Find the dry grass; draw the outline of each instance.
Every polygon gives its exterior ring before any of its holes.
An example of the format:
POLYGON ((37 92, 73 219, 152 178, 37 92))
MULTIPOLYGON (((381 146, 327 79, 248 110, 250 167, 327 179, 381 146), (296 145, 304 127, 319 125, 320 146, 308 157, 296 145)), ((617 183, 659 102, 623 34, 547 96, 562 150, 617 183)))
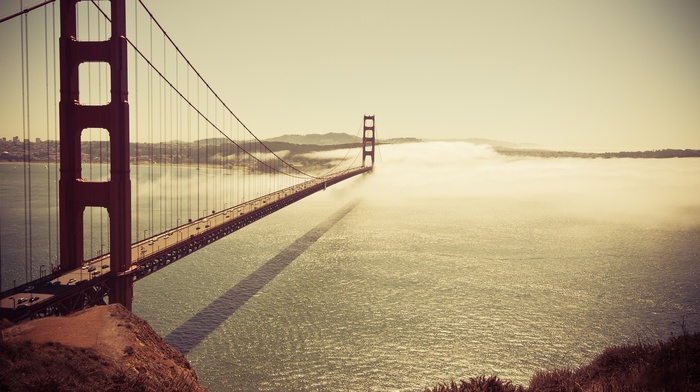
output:
POLYGON ((82 348, 69 347, 49 342, 41 345, 35 345, 28 341, 22 342, 0 342, 0 391, 94 391, 98 390, 111 391, 136 391, 144 388, 142 380, 126 378, 123 374, 111 378, 111 367, 115 365, 112 360, 101 356, 94 350, 82 348))
POLYGON ((0 391, 160 391, 205 392, 205 388, 198 383, 196 374, 185 357, 164 342, 147 323, 119 305, 109 305, 87 309, 67 317, 58 317, 35 320, 9 327, 1 331, 0 348, 0 391))
POLYGON ((508 381, 502 381, 496 376, 487 377, 483 376, 481 376, 474 378, 470 378, 469 381, 463 380, 458 383, 452 381, 450 385, 441 384, 432 389, 426 389, 426 392, 525 392, 526 390, 521 386, 516 386, 508 381))
MULTIPOLYGON (((141 373, 127 372, 115 360, 89 348, 78 348, 50 342, 37 345, 29 341, 15 342, 0 341, 0 391, 37 391, 56 392, 69 391, 84 392, 93 391, 122 392, 163 391, 163 384, 141 373)), ((183 376, 171 380, 166 390, 186 392, 201 389, 195 381, 183 376)))
POLYGON ((608 348, 587 365, 577 369, 560 369, 536 372, 531 378, 529 387, 515 386, 510 383, 499 380, 496 376, 471 378, 467 381, 463 380, 459 383, 453 382, 449 385, 441 384, 425 392, 614 392, 641 392, 648 391, 689 392, 700 391, 700 333, 689 334, 685 330, 682 335, 655 343, 639 342, 633 345, 615 346, 608 348))
MULTIPOLYGON (((99 344, 84 347, 49 341, 31 341, 20 339, 0 339, 0 391, 111 391, 204 391, 186 359, 163 341, 147 324, 117 305, 96 310, 112 321, 110 330, 115 328, 111 345, 99 344)), ((425 392, 637 392, 652 391, 685 392, 700 391, 700 333, 689 334, 684 329, 682 335, 654 343, 639 342, 631 345, 609 347, 586 366, 576 369, 559 369, 537 372, 531 377, 529 387, 514 385, 495 376, 481 376, 447 384, 440 384, 425 392)), ((25 328, 20 330, 26 335, 30 332, 25 328)))

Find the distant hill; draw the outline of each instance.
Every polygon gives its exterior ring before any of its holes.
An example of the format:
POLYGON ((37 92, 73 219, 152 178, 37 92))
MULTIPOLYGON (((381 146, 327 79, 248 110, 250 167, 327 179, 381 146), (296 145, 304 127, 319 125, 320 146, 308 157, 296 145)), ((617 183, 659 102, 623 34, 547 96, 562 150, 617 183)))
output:
MULTIPOLYGON (((299 145, 308 145, 325 146, 340 145, 358 143, 362 143, 362 138, 353 136, 345 133, 328 133, 324 134, 307 134, 305 135, 289 134, 264 140, 265 143, 274 142, 278 142, 289 143, 299 145)), ((405 138, 379 139, 376 142, 383 144, 388 144, 411 143, 422 142, 422 140, 417 138, 403 137, 405 138)))
POLYGON ((327 133, 325 134, 308 134, 304 135, 290 134, 284 135, 277 137, 266 139, 265 142, 282 142, 303 145, 316 145, 323 146, 354 143, 362 140, 345 133, 327 133))
POLYGON ((547 158, 645 158, 649 159, 676 158, 696 158, 700 157, 700 150, 686 149, 668 149, 641 151, 627 151, 617 152, 591 153, 568 151, 559 151, 549 150, 529 149, 495 148, 495 151, 502 155, 513 156, 521 156, 547 158))
POLYGON ((536 145, 528 143, 516 143, 496 140, 480 138, 466 138, 464 139, 439 139, 434 141, 457 142, 466 142, 478 145, 489 145, 495 148, 526 149, 536 148, 536 145))

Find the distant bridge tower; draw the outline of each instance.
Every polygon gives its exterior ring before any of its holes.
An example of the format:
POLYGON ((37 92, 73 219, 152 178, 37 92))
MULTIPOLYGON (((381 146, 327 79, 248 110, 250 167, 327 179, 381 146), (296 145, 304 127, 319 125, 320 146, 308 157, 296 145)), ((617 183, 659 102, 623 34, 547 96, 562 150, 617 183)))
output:
POLYGON ((369 116, 365 114, 364 118, 363 131, 363 149, 362 166, 365 167, 366 157, 371 157, 371 166, 374 166, 374 158, 375 136, 375 119, 374 115, 369 116))
POLYGON ((131 200, 127 66, 126 17, 125 0, 110 0, 111 36, 105 41, 78 41, 77 28, 77 6, 80 0, 61 0, 60 72, 60 87, 61 93, 59 106, 60 126, 60 169, 59 196, 60 218, 60 265, 63 270, 78 268, 82 265, 84 252, 84 213, 86 207, 104 207, 109 214, 111 267, 112 278, 110 282, 109 303, 121 303, 130 310, 133 296, 133 279, 130 273, 131 261, 131 200), (82 177, 81 158, 81 133, 88 128, 97 128, 106 130, 109 136, 110 156, 110 180, 105 182, 86 181, 82 177), (101 82, 111 87, 110 101, 103 105, 93 105, 80 101, 79 68, 81 64, 97 62, 106 63, 109 67, 109 81, 101 82))

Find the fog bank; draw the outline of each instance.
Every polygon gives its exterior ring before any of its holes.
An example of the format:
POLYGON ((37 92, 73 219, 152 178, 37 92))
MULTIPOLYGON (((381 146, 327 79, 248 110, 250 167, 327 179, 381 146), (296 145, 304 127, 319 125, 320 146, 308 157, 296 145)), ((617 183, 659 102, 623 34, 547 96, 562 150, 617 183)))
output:
POLYGON ((506 157, 498 154, 489 146, 458 142, 432 142, 381 146, 378 151, 375 171, 362 189, 371 200, 388 203, 425 201, 439 203, 447 202, 451 199, 484 203, 507 208, 539 205, 555 213, 599 220, 642 220, 647 223, 666 223, 692 225, 700 224, 700 175, 700 160, 691 158, 681 159, 595 159, 506 157))

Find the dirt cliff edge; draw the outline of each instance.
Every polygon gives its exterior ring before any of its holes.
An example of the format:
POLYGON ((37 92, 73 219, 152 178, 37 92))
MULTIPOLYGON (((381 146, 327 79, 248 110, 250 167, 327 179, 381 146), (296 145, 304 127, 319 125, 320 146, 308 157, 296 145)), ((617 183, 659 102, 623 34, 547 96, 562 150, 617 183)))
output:
POLYGON ((66 317, 53 317, 34 320, 4 329, 0 346, 0 390, 19 391, 49 390, 60 391, 207 391, 198 381, 196 373, 184 356, 166 343, 146 322, 120 305, 116 304, 87 309, 66 317))

